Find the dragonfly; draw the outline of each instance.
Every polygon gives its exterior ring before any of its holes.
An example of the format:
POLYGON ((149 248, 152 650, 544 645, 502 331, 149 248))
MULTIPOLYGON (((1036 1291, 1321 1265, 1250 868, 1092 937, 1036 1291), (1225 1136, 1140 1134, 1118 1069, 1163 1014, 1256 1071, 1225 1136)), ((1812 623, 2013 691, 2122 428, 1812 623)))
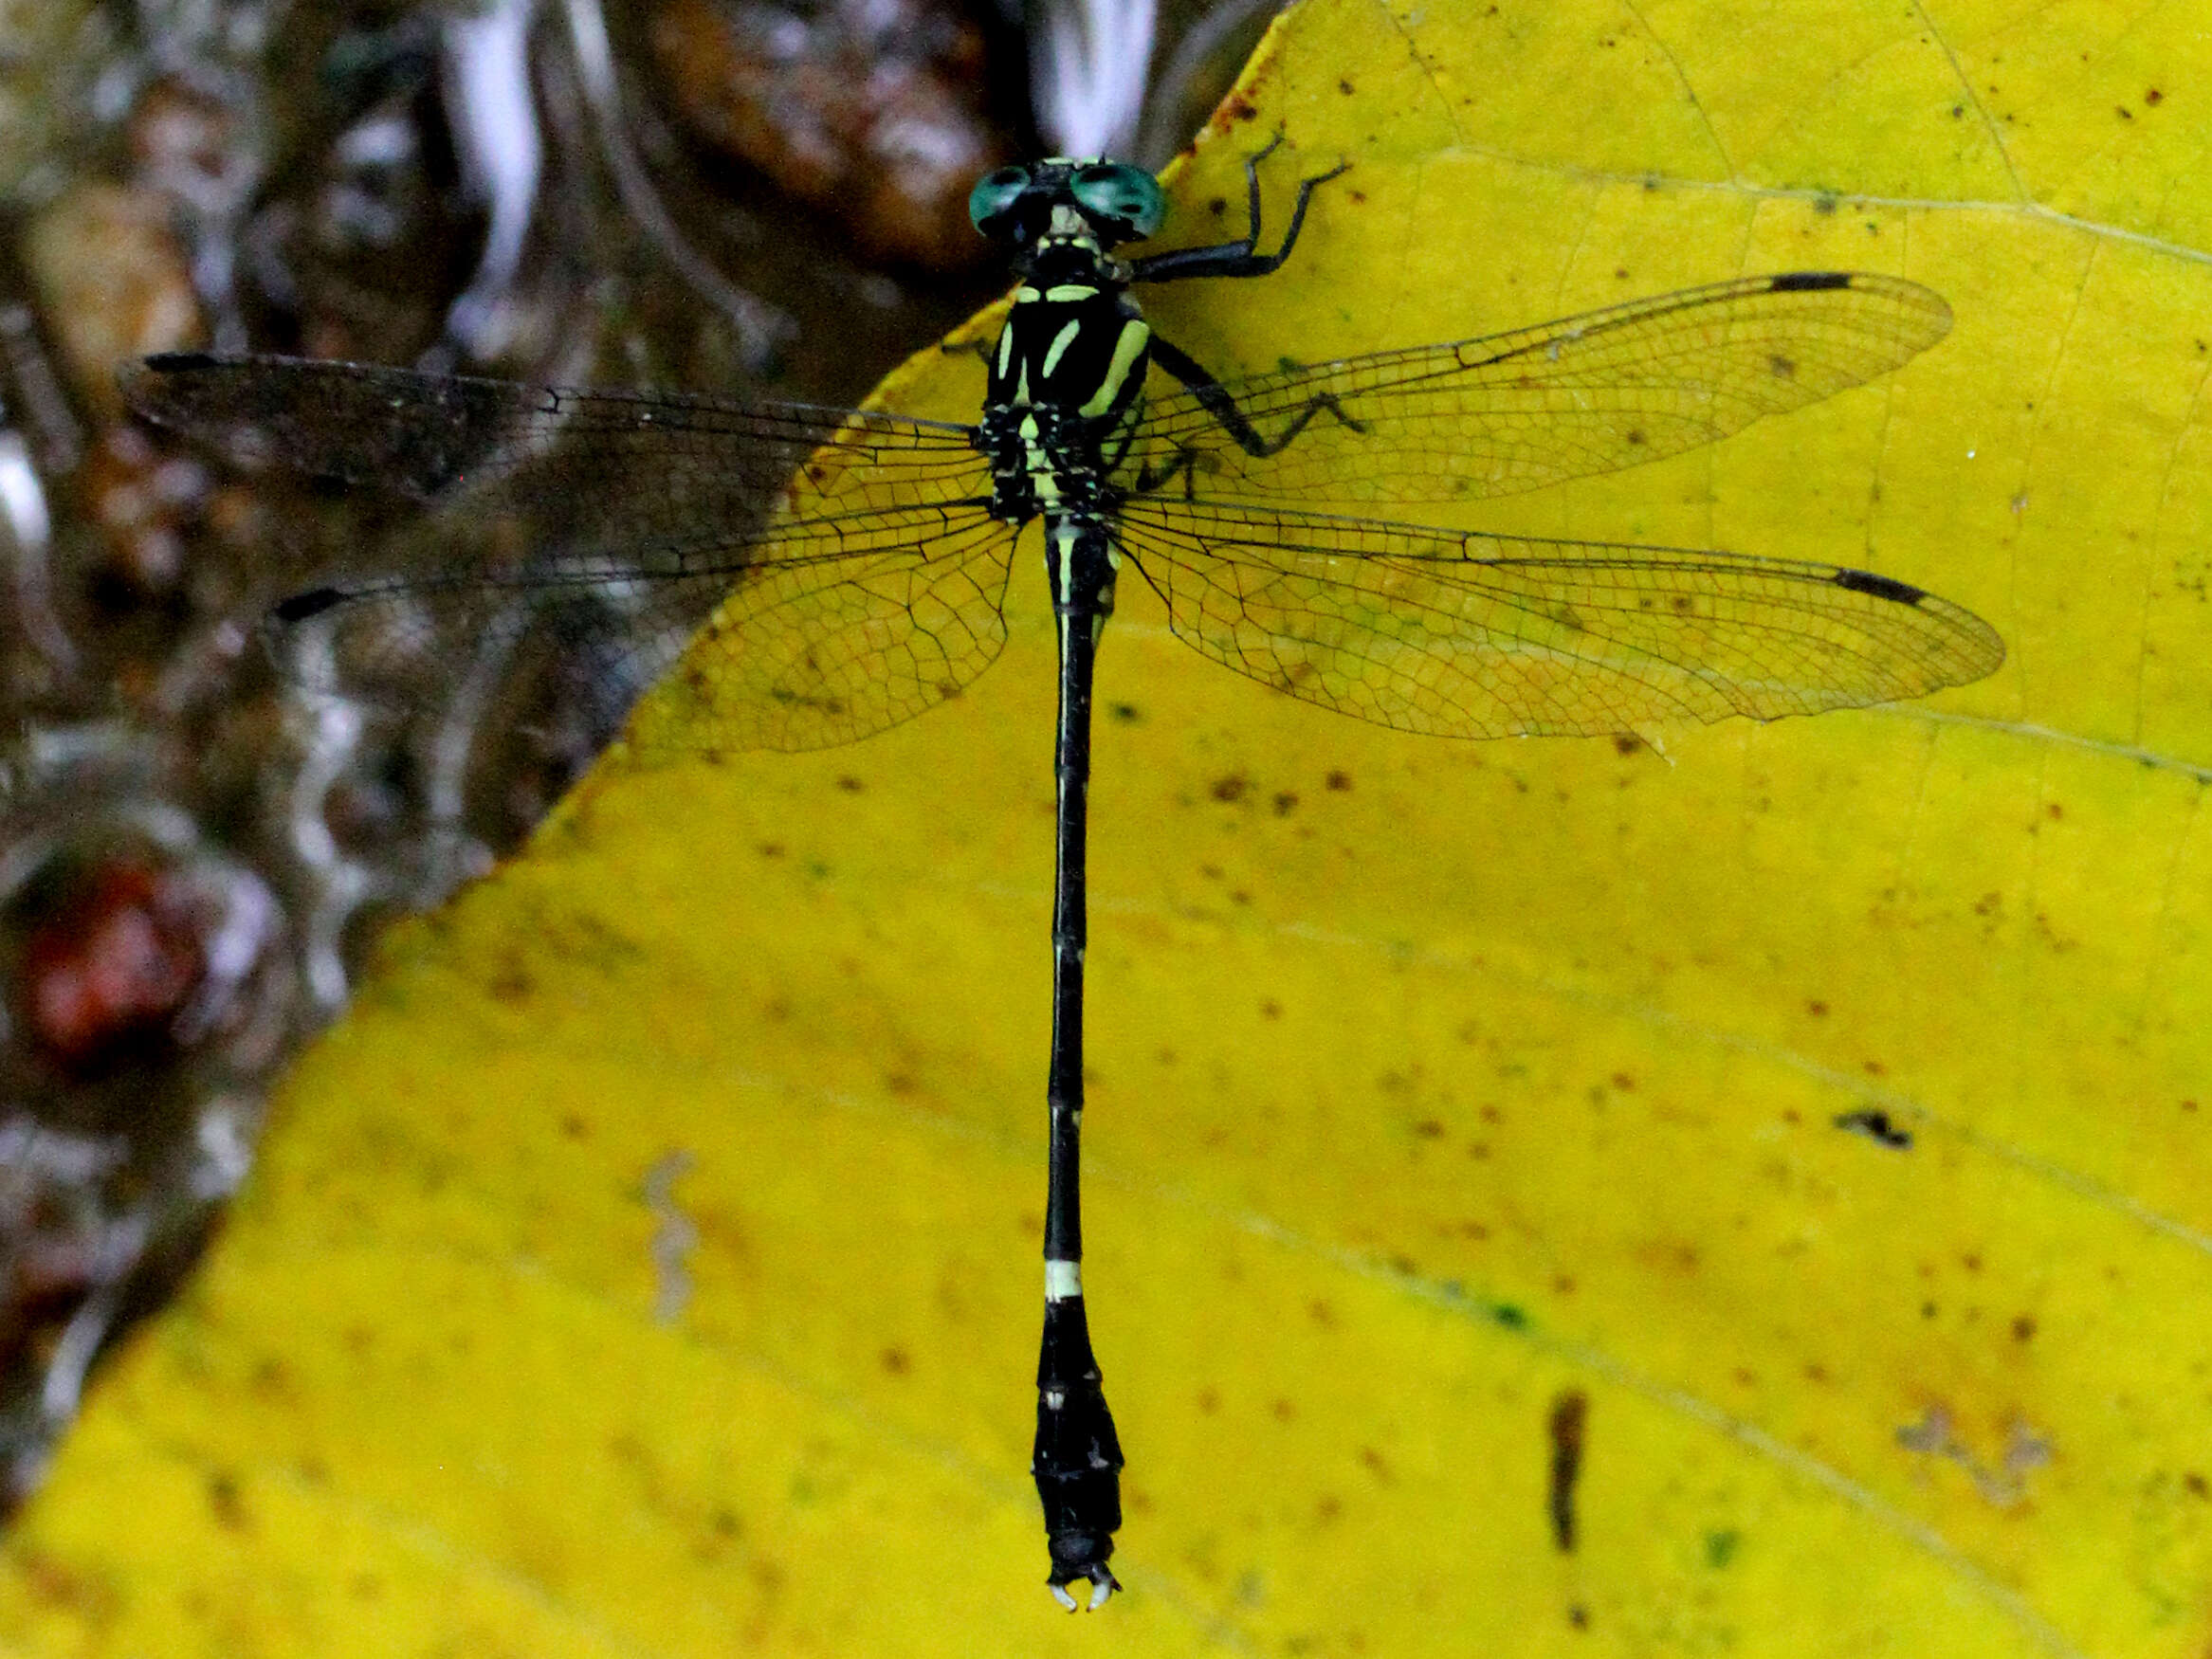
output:
POLYGON ((244 456, 441 503, 477 519, 536 515, 549 529, 465 559, 341 571, 276 603, 270 630, 345 629, 363 670, 437 639, 510 639, 546 629, 609 673, 643 681, 662 665, 668 619, 704 620, 629 739, 646 748, 812 750, 867 738, 960 694, 999 653, 1016 539, 1037 521, 1058 644, 1057 794, 1043 1315, 1033 1474, 1044 1512, 1051 1593, 1069 1610, 1109 1599, 1124 1456, 1092 1343, 1083 1285, 1080 1196, 1087 831, 1094 664, 1120 577, 1132 569, 1164 607, 1171 632, 1212 660, 1297 699, 1402 731, 1465 738, 1629 733, 1661 721, 1774 718, 1915 698, 1990 674, 2005 655, 2000 635, 1972 612, 1893 575, 1828 564, 1694 549, 1483 533, 1395 517, 1397 506, 1504 496, 1674 455, 1892 371, 1946 336, 1951 314, 1936 292, 1887 274, 1803 270, 1719 282, 1519 330, 1220 378, 1151 329, 1133 290, 1168 282, 1266 279, 1289 263, 1318 191, 1345 169, 1302 177, 1279 245, 1264 249, 1261 176, 1280 139, 1246 160, 1247 230, 1237 240, 1122 257, 1162 228, 1167 198, 1151 173, 1117 161, 1055 158, 992 171, 972 191, 973 224, 1009 250, 1017 286, 993 347, 979 418, 970 424, 697 394, 550 388, 367 365, 249 356, 161 355, 125 369, 125 394, 139 413, 244 456))

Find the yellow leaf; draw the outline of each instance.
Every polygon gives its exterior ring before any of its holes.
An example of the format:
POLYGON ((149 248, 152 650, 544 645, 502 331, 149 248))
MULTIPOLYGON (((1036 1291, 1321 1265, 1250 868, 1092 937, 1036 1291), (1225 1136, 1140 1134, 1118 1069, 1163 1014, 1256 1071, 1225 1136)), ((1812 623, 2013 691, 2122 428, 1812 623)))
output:
MULTIPOLYGON (((1221 374, 1505 329, 1691 283, 1790 267, 1892 271, 1947 297, 1951 337, 1896 374, 1663 463, 1450 515, 1490 528, 1704 546, 1875 568, 1988 615, 2011 651, 2000 676, 1918 705, 1609 739, 1449 744, 1337 720, 1216 669, 1171 639, 1133 581, 1104 648, 1092 820, 1088 1288, 1129 1463, 1120 1600, 1078 1625, 1052 1610, 1030 1483, 1051 868, 1052 647, 1033 551, 1018 563, 1010 647, 967 696, 864 746, 594 775, 521 859, 394 942, 356 1010, 301 1070, 250 1192, 195 1287, 116 1362, 7 1549, 0 1632, 22 1653, 1180 1652, 2196 1656, 2212 1637, 2212 1471, 2203 1446, 2212 1325, 2203 1122, 2212 1112, 2212 621, 2210 188, 2202 170, 2212 41, 2183 9, 1754 5, 1405 7, 1314 0, 1281 25, 1173 190, 1172 237, 1240 228, 1242 159, 1284 130, 1265 175, 1277 223, 1294 178, 1349 159, 1279 278, 1172 285, 1145 298, 1158 330, 1221 374)), ((979 364, 928 353, 886 389, 894 407, 956 417, 977 406, 979 364)))

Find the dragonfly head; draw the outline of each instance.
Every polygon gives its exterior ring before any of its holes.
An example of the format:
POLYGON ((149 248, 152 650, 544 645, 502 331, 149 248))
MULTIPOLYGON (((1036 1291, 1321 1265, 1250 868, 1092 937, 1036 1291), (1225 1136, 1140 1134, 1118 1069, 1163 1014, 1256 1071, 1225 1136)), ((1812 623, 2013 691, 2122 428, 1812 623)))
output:
POLYGON ((1138 167, 1111 161, 1055 158, 997 169, 979 179, 970 196, 970 217, 980 234, 1011 245, 1023 264, 1054 247, 1079 249, 1103 260, 1107 250, 1121 243, 1146 238, 1158 230, 1164 212, 1164 199, 1154 176, 1138 167))

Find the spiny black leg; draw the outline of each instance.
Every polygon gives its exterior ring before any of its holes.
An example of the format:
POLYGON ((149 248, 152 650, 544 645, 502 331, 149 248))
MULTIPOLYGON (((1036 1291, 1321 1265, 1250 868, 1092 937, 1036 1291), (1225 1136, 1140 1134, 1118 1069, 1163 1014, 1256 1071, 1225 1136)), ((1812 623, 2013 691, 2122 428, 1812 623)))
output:
POLYGON ((1141 467, 1128 492, 1134 495, 1153 495, 1161 493, 1165 485, 1179 476, 1182 481, 1182 496, 1185 501, 1197 501, 1197 460, 1201 451, 1192 445, 1178 446, 1173 457, 1156 467, 1149 464, 1141 467))
MULTIPOLYGON (((1132 262, 1132 281, 1154 282, 1199 277, 1254 278, 1274 272, 1288 260, 1299 238, 1314 190, 1348 170, 1347 161, 1323 174, 1302 180, 1287 231, 1279 247, 1271 255, 1256 252, 1262 232, 1262 203, 1258 166, 1285 141, 1282 134, 1247 160, 1248 234, 1238 241, 1172 252, 1132 262)), ((1263 434, 1249 421, 1229 392, 1197 361, 1157 335, 1150 340, 1149 360, 1186 386, 1245 453, 1259 459, 1273 455, 1292 442, 1324 410, 1355 432, 1366 429, 1331 393, 1317 393, 1272 436, 1263 434)), ((1196 452, 1186 447, 1163 463, 1147 466, 1136 484, 1140 491, 1153 492, 1180 473, 1186 494, 1196 494, 1196 452)))
POLYGON ((1124 422, 1107 439, 1101 448, 1103 470, 1109 476, 1121 467, 1134 441, 1136 427, 1134 419, 1124 422))
MULTIPOLYGON (((1246 453, 1260 458, 1270 457, 1289 446, 1315 417, 1325 411, 1355 432, 1364 432, 1365 426, 1347 412, 1333 392, 1317 393, 1298 410, 1275 436, 1269 438, 1251 424, 1229 392, 1204 368, 1172 343, 1154 337, 1150 348, 1151 361, 1184 384, 1246 453)), ((1179 470, 1189 476, 1192 456, 1186 450, 1164 467, 1156 483, 1140 483, 1140 488, 1152 488, 1179 470)))
POLYGON ((1280 247, 1272 254, 1256 253, 1261 234, 1262 216, 1258 164, 1285 140, 1281 135, 1247 161, 1249 233, 1237 241, 1143 257, 1129 263, 1133 282, 1153 283, 1200 277, 1254 277, 1273 273, 1289 257, 1297 242, 1313 191, 1349 170, 1350 162, 1343 162, 1327 173, 1302 180, 1289 225, 1280 247))
MULTIPOLYGON (((1273 138, 1259 152, 1248 157, 1245 165, 1248 193, 1248 232, 1241 245, 1243 252, 1248 255, 1254 251, 1261 232, 1262 217, 1262 202, 1259 179, 1259 165, 1286 142, 1287 134, 1279 129, 1273 138)), ((1302 182, 1301 204, 1308 191, 1302 182)))
MULTIPOLYGON (((1278 268, 1289 257, 1298 240, 1312 194, 1321 184, 1330 181, 1347 172, 1351 164, 1346 160, 1325 173, 1303 179, 1294 204, 1290 222, 1279 249, 1272 256, 1257 256, 1249 269, 1238 274, 1265 275, 1278 268)), ((1256 242, 1258 231, 1258 198, 1256 168, 1247 165, 1252 186, 1251 207, 1252 229, 1251 241, 1256 242)))

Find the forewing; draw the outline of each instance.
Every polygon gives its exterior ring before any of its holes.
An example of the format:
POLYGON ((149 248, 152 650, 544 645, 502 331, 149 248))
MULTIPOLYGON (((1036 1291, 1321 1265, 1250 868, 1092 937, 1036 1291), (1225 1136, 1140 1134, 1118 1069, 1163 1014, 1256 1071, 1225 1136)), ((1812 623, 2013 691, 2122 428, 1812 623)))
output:
POLYGON ((1827 565, 1654 547, 1512 538, 1205 502, 1134 501, 1118 527, 1124 550, 1167 605, 1172 631, 1216 661, 1295 697, 1400 730, 1460 738, 1619 733, 1681 719, 1770 718, 1911 698, 1989 674, 2004 657, 2000 636, 1973 613, 1893 579, 1827 565))
POLYGON ((1951 316, 1940 295, 1902 279, 1860 273, 1792 273, 1692 288, 1508 334, 1344 359, 1225 382, 1222 388, 1275 454, 1249 455, 1200 395, 1184 390, 1148 398, 1120 480, 1127 487, 1202 497, 1249 492, 1294 501, 1436 501, 1505 495, 1630 466, 1712 442, 1765 416, 1811 404, 1900 365, 1946 335, 1951 316))
POLYGON ((611 536, 691 539, 741 528, 764 517, 800 467, 832 443, 838 465, 817 470, 833 510, 973 494, 979 462, 965 427, 886 414, 669 392, 585 391, 320 360, 179 354, 147 358, 123 370, 120 382, 130 407, 150 420, 206 441, 230 456, 464 509, 479 520, 507 513, 554 521, 571 547, 611 536))

